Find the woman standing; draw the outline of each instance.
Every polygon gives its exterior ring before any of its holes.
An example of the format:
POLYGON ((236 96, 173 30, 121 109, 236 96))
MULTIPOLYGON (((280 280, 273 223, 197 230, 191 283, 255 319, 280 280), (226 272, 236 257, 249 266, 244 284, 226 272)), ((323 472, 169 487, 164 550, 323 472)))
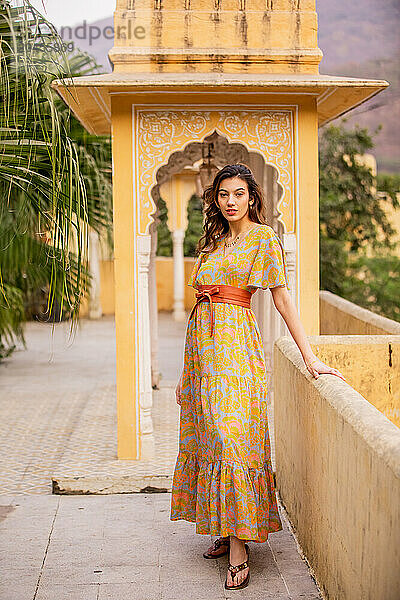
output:
POLYGON ((240 589, 249 583, 249 548, 245 541, 266 542, 269 533, 282 530, 273 483, 267 415, 267 385, 265 363, 261 337, 255 316, 250 307, 251 294, 258 288, 271 289, 275 306, 282 316, 303 357, 308 371, 316 378, 323 373, 331 373, 343 378, 339 371, 332 369, 317 359, 313 353, 287 289, 284 257, 279 240, 272 228, 265 224, 263 194, 250 169, 242 164, 226 165, 218 172, 212 184, 204 192, 204 234, 199 240, 197 257, 187 285, 197 288, 196 301, 187 323, 183 371, 176 389, 176 398, 180 407, 180 441, 173 481, 170 520, 182 519, 196 523, 196 533, 222 536, 202 555, 206 558, 216 558, 230 552, 225 588, 240 589))

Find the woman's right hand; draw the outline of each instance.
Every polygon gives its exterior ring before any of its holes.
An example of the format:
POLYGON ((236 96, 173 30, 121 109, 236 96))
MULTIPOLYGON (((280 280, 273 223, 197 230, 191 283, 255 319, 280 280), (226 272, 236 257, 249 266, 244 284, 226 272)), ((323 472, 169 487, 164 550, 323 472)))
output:
POLYGON ((181 403, 182 385, 182 377, 183 373, 182 373, 179 380, 175 390, 176 400, 177 403, 180 407, 181 403))

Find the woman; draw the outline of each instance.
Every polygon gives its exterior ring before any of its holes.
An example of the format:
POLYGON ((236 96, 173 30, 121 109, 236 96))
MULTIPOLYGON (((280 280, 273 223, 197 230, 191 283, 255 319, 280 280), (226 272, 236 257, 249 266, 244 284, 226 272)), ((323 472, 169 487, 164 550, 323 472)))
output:
POLYGON ((216 558, 230 552, 225 588, 241 589, 249 583, 249 548, 245 541, 266 542, 269 533, 282 530, 273 483, 267 415, 267 387, 265 363, 260 332, 250 305, 250 298, 257 288, 270 289, 275 306, 282 316, 303 357, 307 370, 317 379, 319 374, 330 373, 343 378, 340 372, 319 361, 313 353, 287 289, 284 257, 278 237, 265 222, 262 191, 249 168, 242 164, 226 165, 218 172, 212 184, 204 192, 204 232, 197 247, 200 251, 187 284, 197 288, 196 301, 187 323, 183 372, 176 388, 176 399, 180 407, 180 445, 173 478, 170 520, 184 519, 196 523, 196 533, 220 536, 203 556, 207 558, 216 558))

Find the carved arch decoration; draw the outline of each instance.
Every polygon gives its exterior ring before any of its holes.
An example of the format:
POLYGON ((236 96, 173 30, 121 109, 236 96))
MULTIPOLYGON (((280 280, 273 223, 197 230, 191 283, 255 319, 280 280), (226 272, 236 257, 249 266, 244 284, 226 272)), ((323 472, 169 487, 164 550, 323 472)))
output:
POLYGON ((215 131, 206 137, 200 142, 191 142, 186 145, 182 151, 178 150, 174 151, 168 158, 168 162, 158 168, 156 175, 157 184, 152 187, 151 191, 152 199, 156 205, 160 197, 160 186, 167 181, 174 175, 182 172, 185 167, 193 165, 202 159, 202 146, 204 141, 214 143, 213 158, 213 162, 217 165, 221 166, 230 163, 242 163, 249 164, 250 153, 242 144, 236 143, 229 143, 227 139, 219 134, 215 131))
POLYGON ((228 140, 230 145, 237 143, 242 145, 250 152, 257 152, 263 156, 266 163, 276 168, 283 191, 278 205, 279 219, 286 233, 293 233, 295 228, 294 191, 293 109, 288 108, 254 109, 211 109, 195 108, 191 109, 161 108, 140 108, 136 106, 134 110, 134 117, 136 137, 136 153, 135 157, 137 190, 137 196, 140 200, 138 210, 138 234, 147 234, 153 219, 151 215, 157 210, 152 195, 154 186, 160 185, 166 174, 162 169, 166 168, 171 156, 178 152, 180 157, 176 156, 176 169, 181 168, 187 164, 192 164, 197 159, 202 140, 216 132, 228 140))

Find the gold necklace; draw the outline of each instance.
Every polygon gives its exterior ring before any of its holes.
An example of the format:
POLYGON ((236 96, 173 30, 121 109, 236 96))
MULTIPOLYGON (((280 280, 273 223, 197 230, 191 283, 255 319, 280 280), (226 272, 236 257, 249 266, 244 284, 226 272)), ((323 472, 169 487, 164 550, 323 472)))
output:
POLYGON ((227 243, 225 239, 225 247, 230 247, 234 246, 237 242, 240 236, 240 234, 238 234, 235 239, 231 242, 227 243))
POLYGON ((228 244, 225 239, 224 241, 224 244, 226 248, 233 247, 239 241, 240 237, 241 236, 247 233, 252 229, 256 226, 254 226, 248 229, 243 232, 241 232, 236 236, 232 242, 228 242, 228 244))

